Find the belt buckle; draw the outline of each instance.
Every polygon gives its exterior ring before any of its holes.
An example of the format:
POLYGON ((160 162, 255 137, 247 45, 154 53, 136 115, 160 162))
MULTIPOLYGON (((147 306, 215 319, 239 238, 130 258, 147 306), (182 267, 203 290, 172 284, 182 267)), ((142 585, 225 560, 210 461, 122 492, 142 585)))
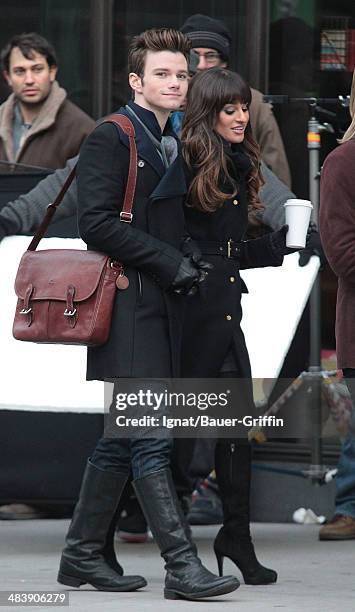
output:
POLYGON ((231 258, 232 254, 232 249, 233 241, 230 237, 227 242, 227 258, 231 258))

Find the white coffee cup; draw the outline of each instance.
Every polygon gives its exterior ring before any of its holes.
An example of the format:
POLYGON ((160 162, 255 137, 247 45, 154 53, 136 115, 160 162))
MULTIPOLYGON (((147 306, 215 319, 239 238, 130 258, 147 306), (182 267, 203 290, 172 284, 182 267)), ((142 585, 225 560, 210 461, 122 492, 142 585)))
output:
POLYGON ((284 205, 285 209, 285 213, 286 223, 289 227, 286 237, 286 246, 292 248, 305 248, 307 232, 313 207, 309 200, 298 199, 294 198, 295 199, 288 199, 284 205))

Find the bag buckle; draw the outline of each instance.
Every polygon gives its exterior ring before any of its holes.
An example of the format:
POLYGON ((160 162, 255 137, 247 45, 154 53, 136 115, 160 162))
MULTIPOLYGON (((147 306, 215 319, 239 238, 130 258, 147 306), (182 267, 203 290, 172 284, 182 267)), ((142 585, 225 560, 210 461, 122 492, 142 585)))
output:
POLYGON ((19 314, 24 315, 28 317, 27 322, 27 327, 31 326, 33 317, 33 309, 30 305, 30 299, 34 289, 32 284, 30 283, 27 288, 25 292, 22 309, 19 312, 19 314))
POLYGON ((22 308, 19 313, 20 314, 26 315, 30 313, 31 311, 32 313, 32 307, 28 307, 30 308, 22 308))
POLYGON ((121 211, 120 214, 120 221, 128 223, 131 223, 133 218, 133 214, 129 212, 121 211))
POLYGON ((77 311, 77 309, 75 308, 72 310, 68 310, 70 309, 66 308, 63 314, 65 316, 69 316, 67 317, 71 316, 69 317, 75 316, 75 315, 77 311))

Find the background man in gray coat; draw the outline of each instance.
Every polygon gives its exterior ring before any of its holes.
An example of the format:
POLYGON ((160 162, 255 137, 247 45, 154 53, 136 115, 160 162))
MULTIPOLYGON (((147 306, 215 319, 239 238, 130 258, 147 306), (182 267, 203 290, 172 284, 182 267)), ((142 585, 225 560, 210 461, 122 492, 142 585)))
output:
MULTIPOLYGON (((41 181, 31 191, 6 205, 0 211, 0 240, 9 235, 24 235, 34 233, 44 216, 48 204, 53 201, 63 185, 70 171, 76 164, 78 156, 68 160, 65 168, 58 170, 41 181)), ((287 199, 296 197, 288 187, 263 163, 262 170, 265 182, 260 194, 261 200, 265 207, 259 216, 261 222, 265 229, 279 230, 285 222, 284 210, 283 205, 287 199)), ((55 216, 55 222, 77 216, 77 195, 76 180, 68 190, 55 216)), ((315 226, 311 225, 307 241, 307 246, 300 254, 300 265, 306 265, 312 255, 324 256, 321 247, 319 236, 315 226)))

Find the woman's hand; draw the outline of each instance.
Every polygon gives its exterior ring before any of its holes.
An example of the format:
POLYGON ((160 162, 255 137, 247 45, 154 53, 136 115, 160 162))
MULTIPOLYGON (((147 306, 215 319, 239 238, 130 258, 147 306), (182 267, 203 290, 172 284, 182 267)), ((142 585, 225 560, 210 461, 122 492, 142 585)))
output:
POLYGON ((302 247, 296 248, 291 248, 286 246, 286 237, 289 227, 286 223, 280 229, 269 234, 270 242, 271 242, 271 246, 276 255, 282 256, 299 251, 303 248, 302 247))
POLYGON ((313 222, 311 222, 307 231, 306 244, 305 248, 300 252, 299 261, 299 266, 303 267, 308 264, 310 258, 314 255, 319 257, 320 261, 321 268, 327 263, 327 259, 324 251, 322 245, 320 235, 316 226, 313 222))

